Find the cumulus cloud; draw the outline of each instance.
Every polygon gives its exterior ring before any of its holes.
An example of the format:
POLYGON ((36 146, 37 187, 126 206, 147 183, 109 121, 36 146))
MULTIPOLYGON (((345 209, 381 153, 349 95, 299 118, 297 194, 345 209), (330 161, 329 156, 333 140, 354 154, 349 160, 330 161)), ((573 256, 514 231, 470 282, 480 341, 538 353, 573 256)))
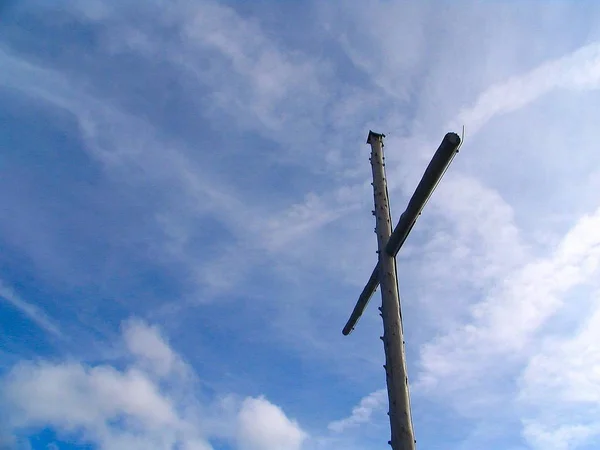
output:
POLYGON ((217 399, 209 402, 202 401, 192 382, 183 387, 186 391, 185 401, 178 394, 182 391, 181 378, 173 378, 177 366, 189 368, 167 343, 156 328, 138 320, 131 320, 123 326, 123 336, 129 360, 125 367, 117 367, 109 364, 91 365, 77 361, 53 362, 49 361, 23 362, 12 368, 0 383, 0 406, 6 419, 3 425, 3 435, 10 436, 19 441, 23 432, 51 428, 60 436, 95 445, 102 450, 141 449, 164 449, 211 450, 211 438, 220 437, 235 443, 242 450, 300 449, 307 435, 296 421, 289 419, 281 408, 260 397, 231 402, 227 405, 217 399), (234 423, 233 427, 219 422, 234 423))
POLYGON ((296 421, 290 420, 278 406, 272 404, 263 397, 257 398, 248 398, 243 401, 238 416, 238 429, 237 434, 238 446, 240 450, 277 450, 281 449, 292 450, 299 450, 307 436, 305 432, 300 428, 296 421))
POLYGON ((155 326, 148 326, 143 322, 135 320, 128 323, 123 330, 123 337, 128 350, 143 364, 161 376, 167 376, 178 366, 183 369, 184 365, 179 358, 160 334, 160 330, 155 326))

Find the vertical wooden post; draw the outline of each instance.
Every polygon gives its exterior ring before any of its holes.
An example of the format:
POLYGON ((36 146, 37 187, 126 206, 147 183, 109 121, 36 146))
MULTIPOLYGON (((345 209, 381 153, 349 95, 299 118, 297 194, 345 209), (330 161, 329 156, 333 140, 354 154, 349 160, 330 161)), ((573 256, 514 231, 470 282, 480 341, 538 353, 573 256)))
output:
POLYGON ((366 142, 371 145, 371 156, 370 160, 372 168, 377 241, 378 241, 378 255, 379 277, 382 299, 381 315, 383 320, 384 333, 382 338, 384 346, 386 362, 385 366, 389 405, 389 414, 391 430, 391 438, 389 442, 393 450, 415 450, 415 444, 410 407, 408 383, 397 279, 395 257, 387 253, 385 249, 392 233, 392 227, 385 173, 383 150, 383 135, 371 131, 366 142))

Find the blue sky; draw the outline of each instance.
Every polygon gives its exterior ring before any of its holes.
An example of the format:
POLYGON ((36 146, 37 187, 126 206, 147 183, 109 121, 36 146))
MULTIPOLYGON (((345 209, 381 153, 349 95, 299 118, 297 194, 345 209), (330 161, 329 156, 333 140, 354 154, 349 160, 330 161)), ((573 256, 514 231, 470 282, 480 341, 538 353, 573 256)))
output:
POLYGON ((59 449, 314 450, 383 448, 389 438, 380 318, 371 304, 352 336, 342 337, 342 328, 376 260, 367 132, 386 132, 386 162, 393 217, 398 217, 445 132, 465 130, 464 145, 398 257, 415 432, 419 448, 440 449, 564 450, 597 448, 600 441, 600 158, 597 123, 600 100, 600 5, 593 2, 456 2, 346 1, 314 2, 154 1, 5 1, 0 11, 0 441, 4 449, 59 449))

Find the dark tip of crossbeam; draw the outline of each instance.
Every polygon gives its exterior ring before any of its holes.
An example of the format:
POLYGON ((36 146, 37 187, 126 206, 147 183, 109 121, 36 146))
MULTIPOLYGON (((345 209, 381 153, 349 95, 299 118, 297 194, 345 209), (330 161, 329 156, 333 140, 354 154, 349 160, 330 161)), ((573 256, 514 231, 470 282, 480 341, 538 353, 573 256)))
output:
POLYGON ((370 130, 368 136, 366 143, 369 144, 371 144, 371 140, 374 139, 380 139, 385 137, 385 134, 379 133, 374 132, 370 130))
POLYGON ((445 135, 444 140, 450 141, 448 142, 453 145, 457 145, 460 144, 461 140, 460 136, 457 133, 453 132, 449 132, 445 135))

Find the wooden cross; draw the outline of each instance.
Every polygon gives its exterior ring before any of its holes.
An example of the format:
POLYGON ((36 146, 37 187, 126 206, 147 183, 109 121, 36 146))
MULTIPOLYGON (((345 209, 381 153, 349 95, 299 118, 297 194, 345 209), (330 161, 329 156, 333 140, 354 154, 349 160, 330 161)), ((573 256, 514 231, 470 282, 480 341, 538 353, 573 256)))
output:
POLYGON ((461 141, 460 137, 455 133, 447 133, 433 157, 399 221, 392 232, 388 193, 383 152, 383 139, 385 135, 370 131, 366 143, 371 145, 371 155, 370 159, 373 177, 375 229, 378 243, 378 262, 360 296, 348 321, 343 330, 344 335, 350 334, 361 316, 378 285, 381 285, 382 305, 379 309, 383 320, 384 333, 381 338, 384 343, 386 380, 388 393, 391 436, 389 443, 393 450, 414 450, 416 442, 412 423, 401 314, 397 279, 396 256, 409 234, 428 200, 458 151, 461 141))

